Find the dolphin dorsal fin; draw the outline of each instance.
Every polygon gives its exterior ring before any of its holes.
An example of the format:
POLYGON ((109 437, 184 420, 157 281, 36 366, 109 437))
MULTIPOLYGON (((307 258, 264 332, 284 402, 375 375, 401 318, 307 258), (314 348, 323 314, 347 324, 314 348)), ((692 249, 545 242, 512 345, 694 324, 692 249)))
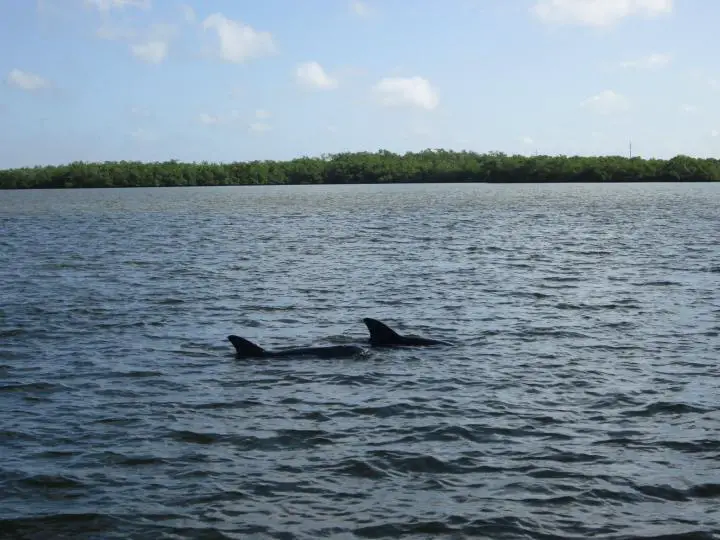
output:
POLYGON ((391 344, 401 343, 403 341, 403 337, 385 324, 377 320, 370 318, 365 318, 363 320, 370 334, 370 343, 374 345, 391 344))
POLYGON ((227 337, 235 348, 238 356, 241 357, 260 357, 265 355, 265 350, 261 347, 244 338, 235 335, 231 335, 227 337))

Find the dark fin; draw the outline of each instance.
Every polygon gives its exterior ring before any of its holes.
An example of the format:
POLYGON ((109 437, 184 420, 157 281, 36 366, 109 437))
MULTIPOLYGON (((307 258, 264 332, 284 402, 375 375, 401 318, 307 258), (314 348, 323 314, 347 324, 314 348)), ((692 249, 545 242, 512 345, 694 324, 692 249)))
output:
POLYGON ((403 337, 383 323, 371 318, 364 318, 363 320, 370 334, 370 343, 374 345, 393 344, 398 344, 403 342, 403 337))
POLYGON ((238 356, 241 357, 261 357, 265 355, 265 350, 261 347, 248 340, 235 335, 231 335, 227 338, 235 348, 238 356))

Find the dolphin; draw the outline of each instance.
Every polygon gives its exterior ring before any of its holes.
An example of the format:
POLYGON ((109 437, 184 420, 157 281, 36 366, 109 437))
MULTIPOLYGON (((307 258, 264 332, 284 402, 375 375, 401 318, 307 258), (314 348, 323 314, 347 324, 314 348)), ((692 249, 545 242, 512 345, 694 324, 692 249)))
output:
POLYGON ((404 336, 399 334, 383 323, 375 319, 369 318, 364 318, 363 320, 370 334, 369 341, 372 347, 418 346, 443 345, 452 345, 451 343, 433 339, 410 335, 404 336))
POLYGON ((308 347, 281 349, 272 351, 264 349, 248 340, 236 335, 229 335, 227 338, 235 348, 238 358, 257 358, 278 357, 301 356, 313 356, 321 358, 346 357, 357 355, 366 351, 360 346, 348 345, 308 347))

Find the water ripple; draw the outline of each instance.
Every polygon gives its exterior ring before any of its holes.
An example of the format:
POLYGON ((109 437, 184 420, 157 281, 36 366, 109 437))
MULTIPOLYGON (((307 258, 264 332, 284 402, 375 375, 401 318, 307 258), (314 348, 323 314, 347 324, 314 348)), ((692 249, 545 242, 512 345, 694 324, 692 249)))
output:
POLYGON ((478 538, 713 540, 720 538, 720 408, 718 247, 720 188, 713 185, 317 186, 0 192, 2 239, 0 261, 0 538, 478 538), (426 334, 457 343, 453 348, 373 351, 364 358, 235 360, 225 336, 236 332, 266 347, 365 342, 364 316, 389 320, 399 331, 426 334))

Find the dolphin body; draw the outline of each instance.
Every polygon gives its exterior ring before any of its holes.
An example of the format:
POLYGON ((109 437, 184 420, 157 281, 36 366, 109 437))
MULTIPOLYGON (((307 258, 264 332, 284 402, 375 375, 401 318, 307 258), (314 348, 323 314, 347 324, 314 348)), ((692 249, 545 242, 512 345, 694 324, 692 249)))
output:
POLYGON ((410 335, 400 335, 385 324, 375 319, 369 318, 364 318, 363 321, 367 328, 370 334, 369 342, 372 347, 387 347, 412 346, 452 345, 451 343, 439 340, 410 335))
POLYGON ((366 352, 362 347, 351 345, 325 346, 293 348, 274 350, 267 350, 244 338, 235 335, 231 335, 227 338, 235 348, 238 358, 257 358, 280 357, 311 356, 322 358, 347 357, 354 356, 366 352))

